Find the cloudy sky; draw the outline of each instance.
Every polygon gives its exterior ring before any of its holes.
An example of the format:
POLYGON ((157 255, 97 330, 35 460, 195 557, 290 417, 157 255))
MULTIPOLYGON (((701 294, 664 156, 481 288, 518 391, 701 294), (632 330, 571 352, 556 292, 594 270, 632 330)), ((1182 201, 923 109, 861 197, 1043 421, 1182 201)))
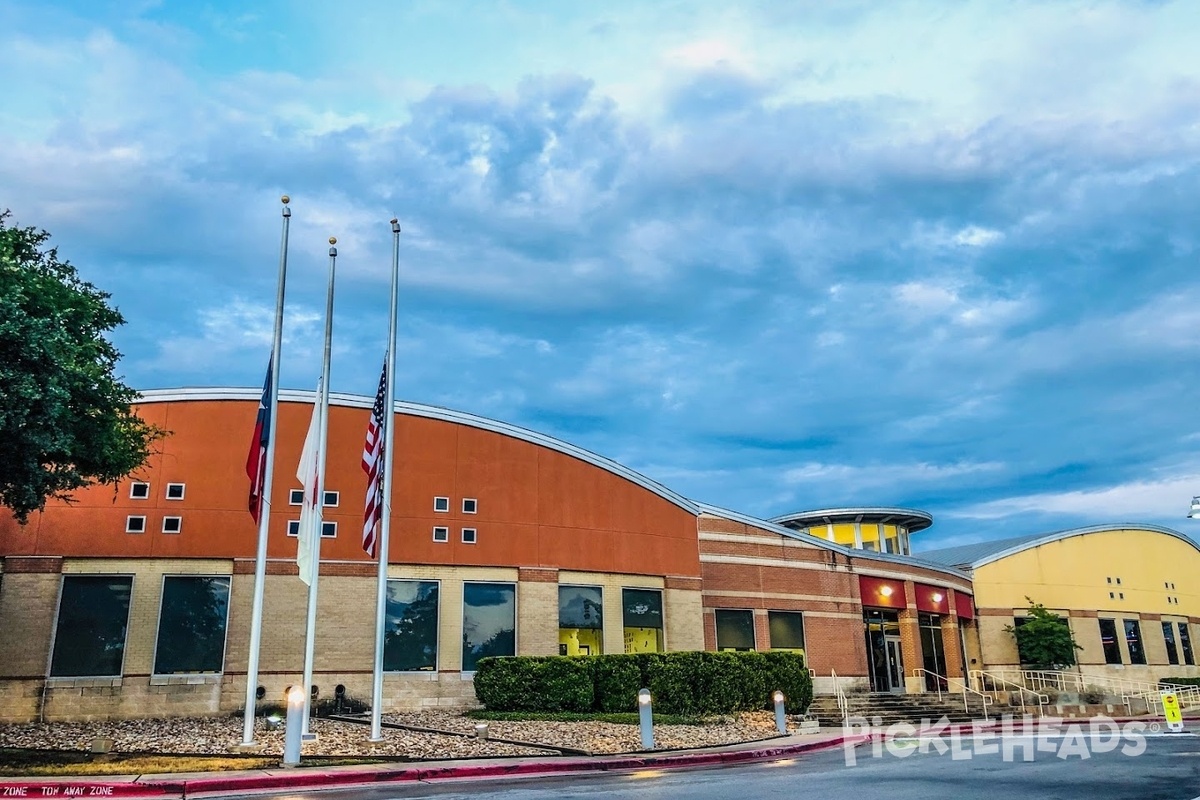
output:
POLYGON ((517 2, 181 2, 0 2, 0 202, 22 224, 42 226, 88 279, 111 292, 128 323, 117 335, 125 378, 137 388, 261 384, 269 347, 279 241, 279 194, 294 198, 283 386, 313 388, 319 365, 328 235, 340 238, 333 389, 373 393, 385 338, 391 215, 403 223, 399 396, 521 424, 610 456, 692 498, 762 516, 836 505, 906 505, 935 515, 925 547, 1104 522, 1149 521, 1197 534, 1185 511, 1200 483, 1200 63, 1195 54, 1198 2, 517 2))

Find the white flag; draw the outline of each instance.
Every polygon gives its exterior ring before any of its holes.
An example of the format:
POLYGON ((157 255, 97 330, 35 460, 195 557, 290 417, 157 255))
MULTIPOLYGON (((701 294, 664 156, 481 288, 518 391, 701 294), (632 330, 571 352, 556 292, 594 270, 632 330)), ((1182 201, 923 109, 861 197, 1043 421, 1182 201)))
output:
POLYGON ((322 384, 319 380, 310 426, 306 435, 296 476, 304 488, 304 496, 299 523, 297 551, 297 563, 301 580, 311 586, 317 573, 318 565, 313 557, 322 525, 321 515, 318 509, 318 496, 320 481, 321 455, 319 451, 319 438, 322 425, 321 402, 322 384))

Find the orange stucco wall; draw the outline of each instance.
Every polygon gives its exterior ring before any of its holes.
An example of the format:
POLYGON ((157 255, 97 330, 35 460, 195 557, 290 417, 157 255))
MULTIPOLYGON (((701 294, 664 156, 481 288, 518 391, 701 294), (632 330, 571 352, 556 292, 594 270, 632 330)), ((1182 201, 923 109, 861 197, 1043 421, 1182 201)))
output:
MULTIPOLYGON (((629 480, 571 456, 527 441, 454 422, 397 415, 390 561, 423 564, 530 566, 638 574, 700 576, 695 515, 629 480), (450 527, 450 542, 434 543, 431 530, 436 524, 450 527), (478 544, 462 544, 460 531, 464 526, 478 529, 478 544), (433 512, 434 496, 450 497, 450 513, 433 512), (478 514, 461 514, 463 497, 478 499, 478 514)), ((151 483, 149 500, 130 500, 128 481, 117 487, 95 487, 77 492, 74 503, 53 502, 21 528, 6 513, 0 519, 0 554, 129 557, 254 557, 256 529, 246 508, 248 480, 243 469, 258 402, 238 400, 182 400, 145 403, 138 408, 144 419, 171 431, 147 466, 133 477, 151 483), (146 533, 125 534, 125 518, 133 513, 147 516, 146 533), (183 517, 182 534, 161 534, 164 515, 183 517), (167 482, 186 483, 185 499, 178 501, 164 499, 167 482)), ((334 405, 330 415, 327 490, 340 492, 339 507, 326 509, 325 520, 338 522, 338 538, 322 540, 322 558, 329 560, 366 561, 360 545, 365 476, 359 464, 368 410, 334 405)), ((287 520, 299 518, 299 508, 288 504, 289 489, 300 488, 294 474, 312 410, 310 403, 280 402, 269 558, 294 558, 296 540, 286 536, 287 520)))

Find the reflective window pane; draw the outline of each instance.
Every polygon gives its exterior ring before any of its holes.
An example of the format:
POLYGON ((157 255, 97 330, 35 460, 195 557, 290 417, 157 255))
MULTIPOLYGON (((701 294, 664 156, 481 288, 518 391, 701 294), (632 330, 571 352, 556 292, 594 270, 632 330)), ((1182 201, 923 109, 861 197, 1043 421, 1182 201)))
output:
POLYGON ((1126 641, 1132 664, 1146 664, 1146 658, 1143 645, 1141 638, 1140 626, 1137 620, 1127 620, 1124 621, 1126 641))
POLYGON ((1179 637, 1185 665, 1194 665, 1194 657, 1187 623, 1178 623, 1179 637))
POLYGON ((803 653, 805 645, 804 636, 803 615, 799 612, 769 611, 768 616, 771 649, 798 651, 803 653))
POLYGON ((1098 621, 1102 645, 1106 664, 1122 664, 1122 658, 1117 637, 1117 632, 1115 620, 1109 619, 1099 619, 1098 621))
POLYGON ((1179 665, 1179 657, 1175 639, 1174 624, 1168 621, 1163 621, 1161 624, 1169 664, 1175 665, 1179 665))
POLYGON ((734 650, 739 651, 747 651, 755 649, 753 612, 749 610, 729 610, 721 609, 715 611, 716 627, 716 642, 718 651, 734 650))
POLYGON ((583 586, 559 586, 559 655, 597 655, 603 652, 603 612, 601 587, 583 586))
POLYGON ((128 621, 132 576, 102 576, 64 575, 50 673, 51 677, 120 677, 128 621))
POLYGON ((435 671, 437 667, 438 620, 439 608, 439 584, 433 581, 389 580, 387 586, 385 621, 384 672, 415 671, 435 671))
POLYGON ((515 655, 515 585, 510 583, 465 583, 464 588, 464 606, 462 670, 473 671, 481 658, 492 656, 504 656, 515 655))
POLYGON ((164 578, 155 657, 154 674, 182 674, 217 673, 222 671, 225 645, 230 581, 229 577, 185 576, 169 576, 164 578))
POLYGON ((625 653, 644 652, 661 652, 664 648, 662 631, 663 627, 662 594, 660 590, 648 589, 622 589, 623 626, 625 653))

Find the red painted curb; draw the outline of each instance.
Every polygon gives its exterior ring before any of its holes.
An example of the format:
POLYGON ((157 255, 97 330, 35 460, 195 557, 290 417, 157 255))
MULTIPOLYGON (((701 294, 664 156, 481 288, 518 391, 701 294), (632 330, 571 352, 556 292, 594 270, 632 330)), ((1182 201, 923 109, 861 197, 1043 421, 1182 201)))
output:
POLYGON ((183 796, 185 786, 180 780, 150 784, 142 784, 135 781, 109 781, 99 780, 78 780, 36 781, 22 780, 12 781, 0 780, 0 798, 51 798, 55 800, 99 798, 109 797, 118 798, 165 798, 183 796))

